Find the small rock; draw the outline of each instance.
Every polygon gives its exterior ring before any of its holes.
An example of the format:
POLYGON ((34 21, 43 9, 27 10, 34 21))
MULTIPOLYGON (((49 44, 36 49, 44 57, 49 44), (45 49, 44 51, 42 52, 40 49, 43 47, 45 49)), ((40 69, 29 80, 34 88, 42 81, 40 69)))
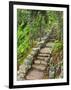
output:
POLYGON ((27 71, 27 66, 25 65, 21 65, 19 68, 19 72, 22 73, 26 73, 27 71))
POLYGON ((37 52, 36 51, 32 51, 31 54, 33 56, 35 56, 37 52))
POLYGON ((27 65, 31 65, 32 64, 32 60, 30 58, 28 61, 28 58, 25 62, 24 60, 24 63, 27 67, 27 65))
POLYGON ((37 51, 41 48, 33 48, 33 51, 37 51))
POLYGON ((45 41, 43 40, 40 42, 38 42, 38 45, 44 44, 45 41))
POLYGON ((29 59, 33 60, 33 56, 32 55, 28 55, 26 59, 29 60, 29 59))
POLYGON ((28 65, 28 69, 32 68, 31 67, 31 65, 28 65))

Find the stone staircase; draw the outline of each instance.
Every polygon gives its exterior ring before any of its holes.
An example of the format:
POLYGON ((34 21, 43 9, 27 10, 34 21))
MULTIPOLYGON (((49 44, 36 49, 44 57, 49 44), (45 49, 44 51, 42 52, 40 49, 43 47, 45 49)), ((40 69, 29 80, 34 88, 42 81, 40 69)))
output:
MULTIPOLYGON (((32 80, 47 79, 52 79, 53 78, 54 80, 54 75, 55 71, 54 70, 54 66, 52 64, 53 59, 51 55, 52 53, 52 49, 54 46, 54 42, 56 39, 56 35, 52 33, 54 33, 54 32, 53 30, 50 34, 49 36, 48 34, 48 37, 43 38, 41 42, 38 42, 38 48, 34 48, 31 54, 32 56, 29 56, 32 58, 28 61, 28 63, 31 59, 31 62, 34 62, 30 65, 32 66, 28 69, 26 69, 26 64, 24 67, 24 63, 21 67, 20 65, 21 69, 20 67, 19 72, 21 74, 18 75, 19 77, 18 81, 19 80, 32 80), (36 57, 34 59, 31 57, 34 55, 35 56, 36 55, 36 57), (36 54, 37 53, 37 55, 36 54)), ((58 68, 58 73, 57 71, 58 75, 60 71, 60 68, 58 68)), ((63 71, 60 75, 61 78, 63 75, 63 71)))
POLYGON ((43 70, 42 71, 46 69, 47 65, 47 63, 49 59, 48 57, 50 57, 50 54, 46 53, 46 50, 45 52, 41 51, 40 52, 37 57, 34 61, 34 65, 33 63, 32 67, 39 70, 43 70), (42 52, 43 52, 43 53, 42 54, 42 52))
POLYGON ((41 48, 41 49, 38 54, 36 58, 35 57, 34 61, 32 65, 32 69, 30 70, 29 71, 26 76, 26 79, 29 80, 42 79, 44 79, 45 72, 47 72, 47 74, 48 74, 47 70, 49 61, 51 57, 52 48, 53 46, 53 42, 48 42, 44 48, 41 48), (34 73, 35 73, 35 74, 34 75, 34 73), (41 74, 42 74, 42 75, 41 76, 41 74), (39 75, 40 75, 40 76, 39 77, 39 75))

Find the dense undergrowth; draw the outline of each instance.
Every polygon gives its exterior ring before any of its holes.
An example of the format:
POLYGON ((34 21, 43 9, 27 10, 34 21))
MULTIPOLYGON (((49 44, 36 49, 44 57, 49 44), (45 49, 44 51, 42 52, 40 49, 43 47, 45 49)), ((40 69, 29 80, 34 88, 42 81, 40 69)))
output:
POLYGON ((32 50, 32 48, 36 46, 38 42, 40 42, 41 41, 43 37, 47 36, 49 32, 52 32, 50 31, 54 32, 55 35, 56 33, 56 37, 57 41, 55 41, 55 44, 53 49, 53 53, 56 53, 61 51, 63 47, 63 42, 62 44, 63 35, 62 37, 63 31, 63 12, 61 11, 51 11, 47 10, 49 11, 37 10, 28 10, 18 9, 17 12, 17 62, 18 64, 22 64, 24 61, 24 60, 27 56, 32 50), (52 31, 52 27, 54 30, 55 31, 52 31))

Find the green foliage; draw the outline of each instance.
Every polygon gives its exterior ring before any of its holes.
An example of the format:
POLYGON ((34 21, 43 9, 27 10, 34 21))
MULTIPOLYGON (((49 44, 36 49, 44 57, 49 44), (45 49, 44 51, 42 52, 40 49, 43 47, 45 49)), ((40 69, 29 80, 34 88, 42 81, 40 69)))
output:
MULTIPOLYGON (((22 57, 21 56, 22 54, 24 58, 25 57, 27 56, 27 50, 31 50, 30 49, 30 41, 29 36, 30 38, 29 34, 30 36, 29 32, 30 34, 30 29, 28 25, 23 29, 22 30, 22 25, 19 25, 17 33, 17 48, 18 46, 17 51, 18 58, 22 57)), ((28 52, 29 52, 30 51, 28 51, 28 52)))
POLYGON ((55 48, 54 46, 55 51, 60 50, 61 48, 61 41, 60 43, 61 39, 63 30, 63 12, 59 11, 51 11, 47 10, 49 11, 41 10, 31 10, 17 9, 17 55, 18 63, 21 64, 30 52, 31 52, 32 48, 36 46, 38 41, 40 40, 41 42, 41 38, 46 36, 50 31, 51 33, 53 26, 55 30, 54 33, 55 34, 57 35, 57 40, 59 40, 59 42, 55 42, 55 48))
POLYGON ((63 48, 63 43, 60 41, 56 40, 53 48, 53 53, 57 53, 61 51, 63 48))

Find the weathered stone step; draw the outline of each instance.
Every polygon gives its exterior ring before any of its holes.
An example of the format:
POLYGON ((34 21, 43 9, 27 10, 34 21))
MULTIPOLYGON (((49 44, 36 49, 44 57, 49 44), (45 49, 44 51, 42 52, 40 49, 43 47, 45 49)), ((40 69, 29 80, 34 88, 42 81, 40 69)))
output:
POLYGON ((50 57, 51 56, 47 57, 41 57, 39 56, 35 59, 40 60, 48 61, 48 60, 50 57))
POLYGON ((45 61, 41 61, 41 64, 46 65, 47 65, 47 62, 45 61))
POLYGON ((35 60, 34 63, 36 64, 40 64, 42 62, 39 60, 35 60))
POLYGON ((42 60, 44 60, 44 57, 38 56, 37 55, 37 59, 42 60))
POLYGON ((37 79, 42 79, 44 75, 45 74, 41 71, 35 70, 37 69, 31 69, 33 70, 29 71, 26 77, 27 80, 37 80, 35 79, 39 80, 37 79))
POLYGON ((37 64, 47 65, 47 62, 44 60, 35 60, 34 63, 37 64))
POLYGON ((33 64, 32 67, 38 70, 44 71, 46 68, 46 66, 45 65, 41 65, 40 63, 40 65, 36 64, 33 64))
POLYGON ((51 55, 51 53, 41 52, 39 53, 42 54, 47 54, 51 55))
POLYGON ((51 50, 52 51, 50 48, 44 47, 46 48, 42 48, 40 51, 40 53, 47 53, 51 54, 51 50))
POLYGON ((54 44, 54 42, 48 42, 46 45, 47 48, 53 48, 54 44))
POLYGON ((44 59, 44 61, 49 62, 50 61, 50 57, 48 57, 44 59))
POLYGON ((47 53, 39 53, 38 56, 43 57, 49 57, 51 55, 47 53))

